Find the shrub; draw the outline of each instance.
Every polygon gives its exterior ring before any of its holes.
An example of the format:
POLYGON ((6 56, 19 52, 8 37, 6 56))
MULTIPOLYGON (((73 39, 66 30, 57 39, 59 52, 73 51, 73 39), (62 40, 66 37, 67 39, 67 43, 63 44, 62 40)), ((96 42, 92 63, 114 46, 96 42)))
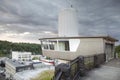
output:
POLYGON ((39 60, 39 58, 37 57, 33 57, 32 60, 39 60))

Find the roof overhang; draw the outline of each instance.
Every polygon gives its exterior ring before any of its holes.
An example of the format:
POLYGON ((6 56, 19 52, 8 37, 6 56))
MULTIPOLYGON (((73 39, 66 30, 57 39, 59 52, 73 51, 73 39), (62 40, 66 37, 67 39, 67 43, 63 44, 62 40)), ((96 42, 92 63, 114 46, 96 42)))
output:
POLYGON ((87 37, 57 37, 45 38, 41 38, 38 40, 47 40, 60 39, 76 39, 89 38, 102 38, 109 41, 115 42, 120 41, 112 37, 108 36, 89 36, 87 37))

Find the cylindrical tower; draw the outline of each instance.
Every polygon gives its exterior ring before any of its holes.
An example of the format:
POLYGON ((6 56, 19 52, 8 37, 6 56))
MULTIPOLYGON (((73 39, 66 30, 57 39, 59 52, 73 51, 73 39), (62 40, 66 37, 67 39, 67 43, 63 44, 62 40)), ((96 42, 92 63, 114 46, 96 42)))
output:
POLYGON ((79 36, 78 25, 78 21, 76 11, 74 8, 69 8, 62 10, 59 14, 59 18, 58 22, 59 20, 58 25, 58 29, 59 37, 72 37, 79 36))

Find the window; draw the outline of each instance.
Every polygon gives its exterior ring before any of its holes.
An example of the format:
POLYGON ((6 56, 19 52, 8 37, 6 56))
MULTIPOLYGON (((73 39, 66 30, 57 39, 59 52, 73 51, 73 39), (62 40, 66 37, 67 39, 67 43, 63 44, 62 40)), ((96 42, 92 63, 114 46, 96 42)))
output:
POLYGON ((54 45, 52 44, 48 45, 50 46, 50 50, 54 50, 54 45))
POLYGON ((68 51, 69 51, 69 42, 67 41, 65 41, 65 50, 68 51))
POLYGON ((62 51, 69 51, 69 41, 59 41, 59 50, 62 51))
POLYGON ((49 40, 45 41, 43 41, 42 44, 43 44, 43 48, 48 50, 52 50, 65 51, 69 51, 70 50, 69 45, 69 41, 59 41, 59 39, 57 43, 57 40, 53 40, 55 41, 51 40, 47 41, 49 40))
POLYGON ((55 44, 58 42, 54 41, 44 41, 43 44, 43 48, 46 49, 55 50, 55 44))
POLYGON ((48 49, 48 45, 46 44, 44 44, 44 49, 48 49))

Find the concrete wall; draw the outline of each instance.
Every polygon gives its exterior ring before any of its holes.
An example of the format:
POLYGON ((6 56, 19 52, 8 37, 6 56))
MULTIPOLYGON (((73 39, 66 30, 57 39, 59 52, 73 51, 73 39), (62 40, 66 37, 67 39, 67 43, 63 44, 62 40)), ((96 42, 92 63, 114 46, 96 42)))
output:
POLYGON ((12 59, 18 60, 18 55, 20 55, 16 52, 12 52, 12 59))
POLYGON ((76 53, 75 52, 65 51, 61 51, 47 50, 43 50, 43 55, 49 57, 53 58, 54 59, 61 59, 68 60, 72 60, 76 58, 76 54, 75 56, 76 53))
POLYGON ((13 51, 12 54, 12 59, 15 60, 21 60, 22 62, 23 58, 25 60, 30 60, 31 58, 31 54, 33 53, 29 52, 21 52, 13 51), (30 56, 30 57, 29 58, 29 56, 30 56), (19 58, 20 57, 22 58, 19 58))
POLYGON ((62 10, 59 14, 58 27, 59 25, 58 30, 59 36, 63 37, 65 36, 69 37, 68 36, 72 37, 70 36, 79 36, 78 25, 79 23, 78 22, 76 10, 73 8, 69 8, 62 10))
POLYGON ((16 72, 16 68, 12 66, 12 65, 7 62, 6 62, 5 66, 7 67, 5 67, 6 73, 5 71, 6 77, 7 78, 9 78, 13 76, 16 72))
MULTIPOLYGON (((47 50, 43 50, 43 55, 53 58, 56 58, 68 60, 72 60, 81 55, 83 56, 87 56, 91 55, 104 53, 104 43, 102 38, 86 38, 82 39, 78 39, 78 45, 78 46, 76 51, 61 51, 47 50)), ((73 47, 75 47, 76 47, 77 45, 75 46, 74 45, 73 43, 73 47)), ((71 44, 70 46, 72 46, 71 44)))
POLYGON ((108 61, 114 58, 115 57, 114 53, 115 49, 115 42, 111 42, 106 40, 104 40, 105 45, 104 43, 104 49, 106 56, 106 61, 108 61), (111 50, 111 48, 112 48, 112 49, 111 50))
POLYGON ((96 54, 104 53, 104 46, 103 39, 101 38, 87 38, 85 39, 80 39, 80 44, 77 50, 77 54, 80 55, 84 55, 84 56, 96 54))
POLYGON ((70 51, 75 52, 76 52, 80 43, 80 39, 70 39, 69 41, 70 51))

